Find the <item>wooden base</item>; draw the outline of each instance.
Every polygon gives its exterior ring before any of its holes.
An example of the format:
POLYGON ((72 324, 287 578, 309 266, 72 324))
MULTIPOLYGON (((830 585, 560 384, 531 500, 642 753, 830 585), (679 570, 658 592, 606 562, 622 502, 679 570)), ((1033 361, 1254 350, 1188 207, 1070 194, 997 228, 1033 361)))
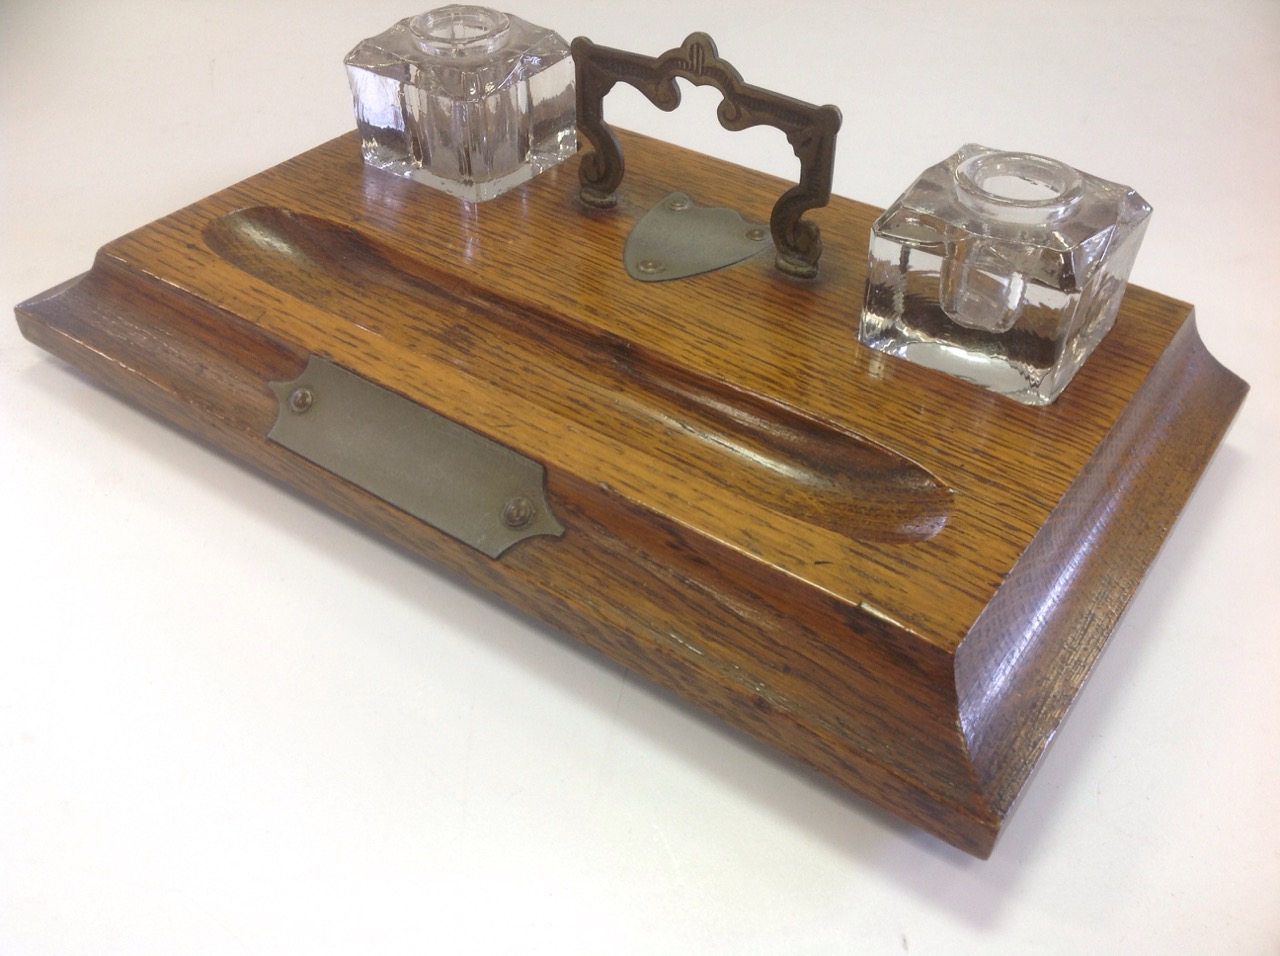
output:
POLYGON ((774 179, 638 136, 624 137, 629 172, 618 207, 593 211, 578 205, 575 161, 478 207, 364 166, 349 134, 108 244, 86 275, 17 307, 24 335, 143 406, 451 569, 964 850, 984 856, 1248 389, 1203 350, 1188 305, 1130 287, 1114 330, 1055 405, 1034 409, 861 347, 855 340, 872 208, 839 198, 816 215, 826 243, 820 278, 805 283, 780 276, 768 254, 712 274, 666 283, 635 283, 622 270, 622 248, 633 222, 672 189, 762 220, 782 187, 774 179), (269 383, 295 379, 315 354, 546 465, 548 499, 566 533, 526 539, 494 560, 268 440, 278 405, 269 383))

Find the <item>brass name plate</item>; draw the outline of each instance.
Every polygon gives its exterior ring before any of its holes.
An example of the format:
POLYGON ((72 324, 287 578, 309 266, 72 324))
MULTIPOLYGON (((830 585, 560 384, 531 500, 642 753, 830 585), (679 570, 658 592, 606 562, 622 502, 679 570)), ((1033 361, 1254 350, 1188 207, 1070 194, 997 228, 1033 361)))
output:
POLYGON ((303 374, 293 381, 270 383, 279 401, 279 413, 267 437, 332 473, 495 559, 516 542, 535 535, 561 535, 565 531, 545 500, 545 466, 328 361, 312 356, 303 374))

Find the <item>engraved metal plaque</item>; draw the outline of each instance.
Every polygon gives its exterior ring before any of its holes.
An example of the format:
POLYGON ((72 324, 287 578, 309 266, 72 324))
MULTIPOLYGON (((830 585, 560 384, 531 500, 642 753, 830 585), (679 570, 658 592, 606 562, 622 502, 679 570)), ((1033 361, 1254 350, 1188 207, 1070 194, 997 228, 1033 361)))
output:
POLYGON ((563 535, 564 528, 552 513, 544 495, 545 466, 378 385, 313 355, 302 375, 293 381, 270 383, 281 406, 268 438, 366 491, 496 559, 510 546, 532 535, 563 535))

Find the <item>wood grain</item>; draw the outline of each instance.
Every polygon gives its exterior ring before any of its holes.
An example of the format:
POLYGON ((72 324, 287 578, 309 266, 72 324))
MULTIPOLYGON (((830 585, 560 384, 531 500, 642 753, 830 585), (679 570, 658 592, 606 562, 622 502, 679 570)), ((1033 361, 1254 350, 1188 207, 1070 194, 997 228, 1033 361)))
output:
POLYGON ((362 165, 355 136, 344 136, 107 245, 84 278, 17 307, 24 334, 148 409, 450 569, 968 852, 984 856, 1247 391, 1204 352, 1187 305, 1130 287, 1114 330, 1056 404, 1034 409, 860 347, 855 340, 872 208, 840 198, 817 214, 825 244, 821 276, 807 283, 780 276, 768 255, 713 273, 669 283, 634 283, 621 267, 622 246, 634 221, 673 188, 760 219, 781 187, 774 179, 631 134, 624 137, 629 172, 616 208, 590 211, 577 203, 576 161, 477 207, 362 165), (296 378, 311 353, 337 363, 547 465, 551 506, 568 530, 562 539, 530 538, 494 561, 266 440, 278 406, 267 383, 296 378))

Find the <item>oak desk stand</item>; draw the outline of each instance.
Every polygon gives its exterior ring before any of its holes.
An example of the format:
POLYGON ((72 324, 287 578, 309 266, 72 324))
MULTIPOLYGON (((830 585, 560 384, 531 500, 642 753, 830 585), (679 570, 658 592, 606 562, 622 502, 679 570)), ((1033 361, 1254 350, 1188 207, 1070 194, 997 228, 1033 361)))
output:
POLYGON ((622 249, 633 223, 672 190, 764 220, 782 185, 772 178, 636 135, 623 136, 629 170, 617 207, 591 210, 579 204, 576 159, 491 202, 475 206, 363 165, 354 133, 330 142, 106 245, 87 274, 17 307, 24 335, 140 405, 457 573, 965 851, 988 856, 1005 819, 1246 393, 1246 385, 1205 353, 1188 305, 1131 286, 1113 330, 1056 403, 1039 409, 861 347, 855 340, 873 208, 840 198, 814 214, 826 245, 817 279, 787 279, 766 253, 720 271, 666 283, 637 283, 622 268, 622 249), (404 398, 545 468, 545 494, 502 516, 511 527, 549 510, 554 520, 493 556, 270 438, 313 357, 404 398))

